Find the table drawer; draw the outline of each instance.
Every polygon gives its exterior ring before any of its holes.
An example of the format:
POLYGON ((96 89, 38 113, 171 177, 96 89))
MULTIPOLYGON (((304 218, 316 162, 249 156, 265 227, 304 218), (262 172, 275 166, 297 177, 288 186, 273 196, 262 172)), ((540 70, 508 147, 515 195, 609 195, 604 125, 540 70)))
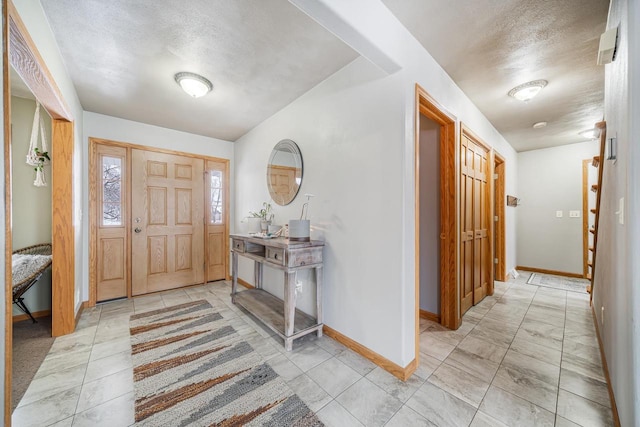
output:
POLYGON ((233 239, 232 242, 232 246, 234 251, 245 253, 245 242, 242 240, 233 239))
POLYGON ((280 265, 285 265, 285 252, 283 248, 278 248, 266 247, 266 258, 269 262, 280 265))

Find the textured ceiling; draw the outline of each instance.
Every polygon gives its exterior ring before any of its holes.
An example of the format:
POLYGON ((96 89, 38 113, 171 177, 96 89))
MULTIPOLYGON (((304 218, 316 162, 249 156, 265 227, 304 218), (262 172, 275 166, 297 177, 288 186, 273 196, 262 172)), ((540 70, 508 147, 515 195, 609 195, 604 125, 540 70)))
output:
POLYGON ((169 0, 41 0, 81 102, 85 110, 233 141, 354 59, 357 54, 286 0, 191 0, 180 2, 169 0), (213 92, 201 98, 193 99, 186 95, 173 80, 174 74, 181 71, 195 72, 208 78, 214 85, 213 92))
POLYGON ((578 132, 592 128, 603 116, 604 82, 604 67, 596 65, 596 60, 600 34, 605 30, 609 0, 563 0, 559 1, 513 0, 382 0, 387 6, 432 55, 517 151, 523 151, 584 141, 578 132), (550 83, 539 95, 527 104, 507 96, 508 90, 520 84, 537 79, 546 79, 550 83), (533 122, 548 121, 547 128, 532 129, 533 122))

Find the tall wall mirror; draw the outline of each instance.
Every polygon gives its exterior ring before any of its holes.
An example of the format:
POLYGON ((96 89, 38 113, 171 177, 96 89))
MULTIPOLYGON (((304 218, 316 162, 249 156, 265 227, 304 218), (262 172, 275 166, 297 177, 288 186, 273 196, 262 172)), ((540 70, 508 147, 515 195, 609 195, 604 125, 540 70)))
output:
POLYGON ((283 206, 290 204, 295 198, 299 190, 302 181, 303 171, 303 164, 301 152, 297 144, 293 141, 285 138, 276 144, 270 156, 267 171, 267 184, 270 195, 276 204, 283 206))

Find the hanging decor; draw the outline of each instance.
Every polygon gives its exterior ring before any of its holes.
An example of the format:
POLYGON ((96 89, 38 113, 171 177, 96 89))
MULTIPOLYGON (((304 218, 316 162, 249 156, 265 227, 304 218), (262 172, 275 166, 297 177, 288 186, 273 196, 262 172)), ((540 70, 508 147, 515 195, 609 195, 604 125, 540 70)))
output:
POLYGON ((40 104, 36 101, 36 108, 32 127, 29 150, 26 156, 26 164, 33 166, 36 173, 36 176, 33 185, 39 187, 47 186, 45 179, 44 170, 43 171, 44 166, 50 163, 50 158, 48 152, 43 118, 40 115, 40 104), (40 133, 41 146, 38 149, 38 129, 40 133))

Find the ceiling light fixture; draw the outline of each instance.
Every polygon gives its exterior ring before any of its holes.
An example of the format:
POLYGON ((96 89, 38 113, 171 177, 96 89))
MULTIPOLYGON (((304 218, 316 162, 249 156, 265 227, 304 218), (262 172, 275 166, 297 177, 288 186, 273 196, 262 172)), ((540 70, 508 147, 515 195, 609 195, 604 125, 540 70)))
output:
POLYGON ((174 79, 187 94, 195 98, 201 97, 205 95, 213 89, 212 83, 207 79, 197 74, 188 72, 180 72, 175 74, 174 79))
POLYGON ((579 132, 579 134, 585 138, 592 140, 594 140, 598 138, 599 134, 599 130, 594 128, 595 129, 584 130, 586 131, 579 132))
POLYGON ((536 96, 548 83, 546 80, 535 80, 517 86, 512 89, 507 94, 512 97, 521 101, 527 102, 536 96))
POLYGON ((538 129, 546 127, 548 123, 545 121, 542 121, 534 123, 532 127, 535 129, 538 129))

